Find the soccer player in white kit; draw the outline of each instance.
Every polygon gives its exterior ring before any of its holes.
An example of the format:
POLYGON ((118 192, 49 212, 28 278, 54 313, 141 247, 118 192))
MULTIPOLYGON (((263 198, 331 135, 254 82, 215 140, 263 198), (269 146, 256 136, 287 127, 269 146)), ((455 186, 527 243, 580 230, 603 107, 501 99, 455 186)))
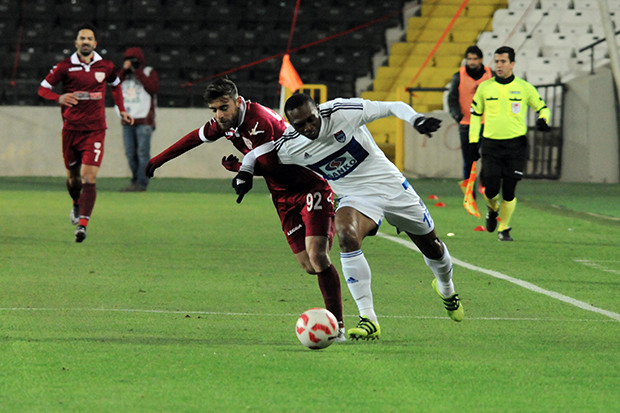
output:
MULTIPOLYGON (((433 287, 441 297, 449 317, 458 322, 464 318, 464 311, 452 280, 453 267, 448 249, 436 234, 433 219, 417 193, 398 169, 377 146, 365 124, 380 118, 394 116, 412 124, 417 131, 428 136, 439 128, 441 120, 425 117, 403 102, 382 102, 359 99, 334 99, 318 106, 309 95, 297 94, 290 97, 285 104, 285 113, 291 125, 275 143, 281 163, 306 166, 325 178, 338 196, 338 207, 335 220, 341 253, 342 269, 349 289, 358 307, 360 318, 358 325, 348 331, 350 339, 379 339, 380 329, 374 309, 371 285, 371 269, 361 249, 362 241, 366 236, 375 235, 383 219, 407 234, 424 255, 424 260, 434 274, 433 287)), ((245 156, 244 163, 252 163, 252 157, 245 156)))

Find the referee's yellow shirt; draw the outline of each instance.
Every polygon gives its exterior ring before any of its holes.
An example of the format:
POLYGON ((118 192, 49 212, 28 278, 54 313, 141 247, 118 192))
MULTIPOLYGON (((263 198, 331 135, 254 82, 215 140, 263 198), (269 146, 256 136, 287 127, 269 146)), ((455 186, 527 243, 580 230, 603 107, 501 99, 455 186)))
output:
POLYGON ((475 143, 479 141, 481 125, 481 118, 484 113, 485 121, 483 133, 484 138, 499 140, 510 139, 525 135, 527 131, 526 118, 528 106, 539 114, 539 118, 544 118, 549 125, 550 111, 534 86, 522 79, 515 77, 509 83, 503 84, 494 77, 481 83, 478 87, 473 99, 471 109, 472 114, 469 132, 469 143, 475 143))

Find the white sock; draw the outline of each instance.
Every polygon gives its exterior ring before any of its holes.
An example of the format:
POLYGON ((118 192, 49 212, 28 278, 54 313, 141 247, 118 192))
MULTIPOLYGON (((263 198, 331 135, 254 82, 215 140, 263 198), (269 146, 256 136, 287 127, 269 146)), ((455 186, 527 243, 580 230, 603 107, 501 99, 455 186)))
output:
POLYGON ((377 317, 375 313, 371 288, 371 271, 367 261, 361 250, 356 251, 347 253, 341 253, 341 262, 343 274, 350 292, 358 307, 359 314, 367 317, 377 323, 377 317))
POLYGON ((444 255, 439 259, 431 259, 425 256, 424 255, 424 260, 434 274, 437 280, 437 286, 440 293, 446 298, 452 296, 455 292, 454 285, 452 281, 453 266, 451 258, 446 245, 442 242, 444 249, 444 255))

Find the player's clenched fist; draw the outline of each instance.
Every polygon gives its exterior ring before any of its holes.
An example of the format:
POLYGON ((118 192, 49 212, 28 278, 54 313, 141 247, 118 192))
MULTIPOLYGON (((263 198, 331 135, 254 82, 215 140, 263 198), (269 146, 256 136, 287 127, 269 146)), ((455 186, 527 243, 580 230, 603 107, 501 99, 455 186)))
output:
POLYGON ((227 157, 223 157, 222 160, 222 164, 224 168, 230 171, 236 172, 240 171, 241 163, 237 157, 231 154, 227 157))
POLYGON ((431 138, 432 134, 430 133, 437 131, 441 124, 441 120, 437 118, 420 116, 414 122, 413 126, 420 134, 424 134, 431 138))

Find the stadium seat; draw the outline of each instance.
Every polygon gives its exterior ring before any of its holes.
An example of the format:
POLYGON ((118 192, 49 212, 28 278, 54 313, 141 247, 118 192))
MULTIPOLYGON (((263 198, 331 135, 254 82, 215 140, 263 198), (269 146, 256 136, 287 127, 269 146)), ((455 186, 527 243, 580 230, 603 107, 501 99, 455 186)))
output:
POLYGON ((32 20, 24 23, 22 35, 22 41, 24 44, 37 46, 46 45, 48 42, 49 35, 52 31, 53 23, 42 20, 32 20))
POLYGON ((534 71, 535 72, 527 71, 527 81, 535 86, 550 84, 554 84, 560 81, 561 77, 558 72, 554 72, 534 71))
POLYGON ((39 79, 39 83, 45 76, 52 67, 43 67, 40 62, 40 57, 44 55, 41 48, 35 49, 32 47, 29 48, 20 52, 18 58, 16 75, 18 79, 39 79))
POLYGON ((0 20, 0 47, 16 47, 17 35, 18 20, 0 20))
POLYGON ((573 0, 539 0, 540 7, 539 8, 543 10, 555 11, 562 10, 568 10, 571 6, 573 0))
POLYGON ((494 12, 492 23, 492 28, 494 33, 509 33, 513 31, 513 30, 520 31, 523 26, 523 14, 521 11, 515 12, 514 10, 504 9, 499 9, 494 12))
POLYGON ((162 6, 160 0, 129 0, 129 8, 131 15, 133 21, 142 22, 163 22, 168 15, 162 6))
POLYGON ((162 83, 158 95, 158 105, 166 107, 189 107, 192 94, 189 89, 181 87, 181 83, 168 83, 162 83))
POLYGON ((126 29, 121 37, 121 42, 124 46, 129 47, 135 46, 146 47, 164 44, 159 42, 158 33, 163 32, 163 27, 160 25, 156 25, 152 23, 140 24, 140 27, 126 29))
POLYGON ((508 4, 508 8, 511 10, 524 10, 529 8, 533 8, 538 5, 538 0, 509 0, 508 4))
POLYGON ((0 15, 2 19, 11 20, 16 21, 19 17, 20 10, 19 3, 13 0, 0 0, 0 15))
POLYGON ((560 45, 552 46, 547 46, 545 45, 541 47, 541 57, 553 58, 554 57, 567 59, 576 57, 576 50, 574 46, 558 46, 560 45))
POLYGON ((55 3, 45 0, 33 0, 28 3, 27 7, 24 7, 22 11, 22 17, 24 21, 40 20, 49 21, 51 16, 55 16, 56 14, 55 3))
POLYGON ((63 0, 59 5, 58 3, 56 12, 58 16, 57 24, 66 27, 74 27, 81 24, 94 22, 96 9, 92 5, 85 2, 78 2, 67 0, 63 0))
POLYGON ((166 20, 167 20, 174 24, 178 22, 200 22, 205 20, 205 16, 211 16, 211 11, 216 9, 218 5, 209 6, 207 2, 201 1, 201 7, 193 0, 175 0, 173 1, 165 1, 163 7, 163 14, 166 20))
POLYGON ((191 44, 190 40, 193 36, 193 33, 185 31, 179 28, 169 28, 169 29, 160 31, 155 34, 155 40, 160 47, 165 48, 170 46, 173 47, 181 48, 190 44, 191 44))
MULTIPOLYGON (((599 6, 597 0, 573 0, 573 8, 576 10, 592 10, 598 12, 599 12, 599 6)), ((607 2, 608 6, 611 8, 612 4, 618 4, 618 2, 613 0, 607 2)))
POLYGON ((3 94, 3 100, 6 99, 6 103, 10 105, 39 105, 43 103, 43 99, 38 96, 37 91, 41 80, 37 79, 17 79, 13 84, 13 82, 7 85, 3 94))
MULTIPOLYGON (((515 51, 516 56, 515 59, 520 62, 526 61, 531 62, 535 58, 541 57, 542 53, 538 45, 531 45, 534 47, 524 47, 515 51)), ((547 60, 550 58, 544 58, 547 60)))
POLYGON ((115 22, 120 25, 126 26, 130 16, 130 10, 126 3, 115 0, 101 0, 96 2, 95 9, 95 17, 99 28, 103 25, 109 25, 115 22), (123 22, 121 24, 117 22, 123 22))
POLYGON ((183 67, 182 54, 180 50, 167 48, 165 51, 161 50, 154 56, 153 67, 159 70, 172 69, 177 69, 183 67))

